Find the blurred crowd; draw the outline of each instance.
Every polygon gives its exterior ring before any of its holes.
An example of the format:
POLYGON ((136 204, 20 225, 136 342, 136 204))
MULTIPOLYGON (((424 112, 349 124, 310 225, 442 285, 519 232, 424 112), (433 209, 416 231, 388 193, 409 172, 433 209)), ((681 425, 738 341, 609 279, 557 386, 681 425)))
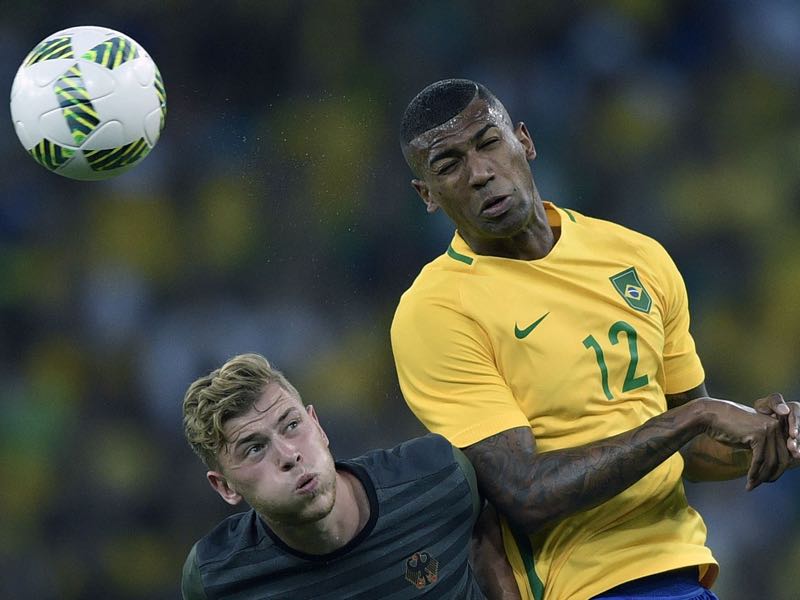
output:
MULTIPOLYGON (((592 216, 611 219, 655 237, 671 252, 687 281, 693 318, 692 326, 712 394, 746 403, 773 390, 800 400, 800 4, 794 0, 617 0, 584 2, 458 1, 408 2, 253 0, 193 3, 172 0, 86 4, 8 0, 0 24, 0 77, 7 91, 23 56, 48 34, 73 25, 100 25, 123 31, 139 41, 157 62, 166 83, 168 114, 161 140, 145 162, 113 181, 83 184, 50 174, 25 155, 8 117, 0 120, 0 492, 0 597, 8 600, 177 599, 180 569, 191 544, 230 511, 204 482, 204 468, 183 440, 180 405, 186 385, 234 354, 256 350, 268 356, 316 407, 337 456, 346 457, 424 432, 400 397, 387 333, 397 299, 424 263, 445 250, 453 231, 443 217, 427 215, 414 192, 397 143, 397 125, 407 102, 426 84, 449 76, 481 80, 504 101, 514 120, 525 120, 538 148, 533 173, 544 198, 592 216)), ((723 567, 716 591, 722 600, 797 600, 800 475, 792 471, 779 482, 746 494, 743 481, 688 486, 690 500, 706 518, 711 546, 723 567)))

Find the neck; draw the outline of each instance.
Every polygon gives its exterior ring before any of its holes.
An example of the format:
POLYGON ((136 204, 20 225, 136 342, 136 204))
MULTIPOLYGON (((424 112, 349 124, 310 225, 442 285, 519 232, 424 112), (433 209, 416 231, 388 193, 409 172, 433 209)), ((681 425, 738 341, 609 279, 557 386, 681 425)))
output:
POLYGON ((307 554, 322 555, 330 553, 346 545, 362 530, 370 517, 370 508, 368 498, 361 482, 349 472, 337 470, 336 481, 336 495, 333 507, 328 515, 317 521, 302 525, 286 526, 270 523, 273 532, 289 546, 294 549, 307 554))
POLYGON ((462 237, 476 254, 521 260, 536 260, 547 256, 560 236, 560 227, 551 227, 548 221, 545 208, 540 199, 537 197, 531 217, 525 226, 518 232, 508 237, 492 239, 480 238, 473 239, 461 232, 462 237))

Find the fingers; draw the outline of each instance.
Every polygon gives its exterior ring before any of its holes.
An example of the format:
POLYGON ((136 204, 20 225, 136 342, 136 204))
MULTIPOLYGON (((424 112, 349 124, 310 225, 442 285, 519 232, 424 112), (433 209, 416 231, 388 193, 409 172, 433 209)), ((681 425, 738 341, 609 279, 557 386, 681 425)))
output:
POLYGON ((777 419, 783 419, 786 424, 785 439, 785 444, 782 444, 789 453, 790 459, 800 460, 800 403, 796 402, 786 402, 782 395, 778 393, 773 393, 766 397, 756 400, 754 407, 758 413, 770 416, 777 419))
POLYGON ((765 482, 775 482, 791 464, 792 460, 788 447, 784 440, 786 436, 786 429, 783 423, 777 422, 767 428, 762 442, 758 444, 759 451, 758 462, 756 462, 756 453, 754 447, 754 458, 748 477, 747 489, 751 490, 765 482))
POLYGON ((800 460, 800 431, 800 402, 787 402, 786 405, 789 410, 789 414, 783 419, 786 423, 786 447, 793 459, 800 460))
POLYGON ((800 461, 800 443, 797 439, 793 438, 789 438, 786 443, 787 448, 791 455, 795 461, 800 461))
POLYGON ((773 474, 778 467, 778 458, 776 449, 775 438, 769 430, 765 439, 764 446, 763 459, 758 469, 755 474, 755 479, 753 489, 762 483, 770 481, 773 474))
POLYGON ((757 399, 753 407, 761 414, 770 415, 785 416, 790 414, 790 408, 786 403, 782 395, 778 393, 773 393, 766 397, 757 399))
POLYGON ((796 439, 798 438, 800 423, 800 402, 791 402, 786 405, 789 410, 788 416, 789 432, 789 436, 796 439))
POLYGON ((747 475, 746 491, 750 491, 759 486, 761 482, 758 477, 758 474, 764 462, 765 446, 765 440, 759 438, 752 446, 752 457, 750 466, 747 475))
POLYGON ((790 413, 788 417, 788 431, 787 448, 793 458, 800 461, 800 430, 800 402, 791 402, 787 404, 790 408, 790 413))
POLYGON ((788 444, 783 440, 787 440, 785 427, 778 427, 770 437, 773 441, 776 454, 775 459, 775 465, 772 472, 768 476, 766 480, 770 482, 776 481, 792 465, 792 457, 789 451, 788 444))

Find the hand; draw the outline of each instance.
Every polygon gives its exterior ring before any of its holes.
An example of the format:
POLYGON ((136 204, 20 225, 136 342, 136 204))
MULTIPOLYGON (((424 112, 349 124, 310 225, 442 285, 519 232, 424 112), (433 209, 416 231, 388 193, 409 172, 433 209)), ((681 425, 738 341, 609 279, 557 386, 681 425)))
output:
POLYGON ((773 393, 766 397, 756 400, 754 406, 757 412, 767 415, 782 421, 787 433, 786 445, 794 460, 796 465, 800 459, 800 430, 800 402, 786 402, 781 394, 773 393))
MULTIPOLYGON (((792 463, 792 456, 786 441, 788 433, 780 419, 762 414, 753 409, 730 401, 706 398, 701 400, 708 411, 706 415, 710 423, 705 432, 712 438, 726 445, 741 448, 749 448, 752 452, 751 462, 747 475, 746 490, 753 490, 762 483, 776 481, 792 463)), ((764 405, 779 407, 781 403, 774 399, 764 405)), ((785 413, 786 408, 775 409, 785 413)))

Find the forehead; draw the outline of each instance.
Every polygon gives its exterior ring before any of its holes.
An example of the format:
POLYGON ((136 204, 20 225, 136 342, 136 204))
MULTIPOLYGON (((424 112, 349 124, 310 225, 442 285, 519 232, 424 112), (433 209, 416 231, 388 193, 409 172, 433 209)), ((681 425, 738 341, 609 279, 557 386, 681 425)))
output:
POLYGON ((412 140, 409 144, 415 152, 427 154, 441 148, 459 143, 468 139, 487 124, 500 125, 509 121, 504 109, 496 103, 490 103, 481 98, 476 98, 462 111, 444 123, 421 134, 412 140))
POLYGON ((293 406, 302 410, 302 402, 276 382, 271 382, 265 387, 263 392, 250 409, 242 414, 227 420, 223 425, 223 432, 228 443, 233 442, 239 437, 251 431, 273 426, 278 418, 288 409, 293 406))

